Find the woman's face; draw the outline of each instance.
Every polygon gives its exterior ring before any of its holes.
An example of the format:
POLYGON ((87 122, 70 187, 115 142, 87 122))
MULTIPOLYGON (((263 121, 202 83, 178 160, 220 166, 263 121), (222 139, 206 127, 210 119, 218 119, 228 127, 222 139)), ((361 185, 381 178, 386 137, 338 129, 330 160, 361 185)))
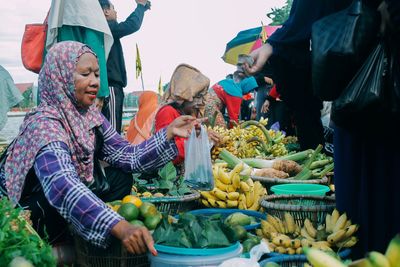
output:
POLYGON ((99 78, 99 67, 97 59, 92 53, 86 53, 81 55, 78 61, 76 66, 76 70, 74 74, 75 94, 76 101, 79 106, 84 108, 88 108, 95 102, 97 93, 99 88, 100 79, 99 78))
POLYGON ((204 109, 205 104, 204 99, 204 92, 203 94, 199 94, 195 96, 191 102, 187 101, 184 102, 183 105, 182 109, 185 115, 191 115, 198 118, 202 117, 203 114, 201 114, 203 109, 204 109))

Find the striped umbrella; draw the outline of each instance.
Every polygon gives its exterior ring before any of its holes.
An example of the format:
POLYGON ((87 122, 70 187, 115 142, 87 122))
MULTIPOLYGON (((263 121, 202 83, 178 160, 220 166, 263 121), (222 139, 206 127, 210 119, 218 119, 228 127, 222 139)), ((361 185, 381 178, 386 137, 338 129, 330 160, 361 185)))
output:
POLYGON ((238 55, 243 54, 248 54, 252 51, 260 47, 267 39, 273 32, 281 26, 272 26, 266 25, 268 26, 262 26, 241 31, 237 35, 234 39, 227 43, 224 55, 223 54, 222 58, 225 62, 236 66, 238 59, 238 55))

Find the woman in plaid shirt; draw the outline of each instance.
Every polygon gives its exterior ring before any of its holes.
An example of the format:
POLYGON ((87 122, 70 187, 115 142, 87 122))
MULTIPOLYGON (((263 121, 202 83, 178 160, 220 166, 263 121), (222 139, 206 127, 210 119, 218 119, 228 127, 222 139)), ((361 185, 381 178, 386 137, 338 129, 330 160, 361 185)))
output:
POLYGON ((192 116, 181 116, 168 126, 143 143, 133 147, 117 133, 93 105, 99 88, 99 67, 97 57, 89 47, 81 43, 69 41, 56 44, 49 51, 39 76, 40 105, 27 115, 18 135, 7 150, 6 159, 0 169, 0 184, 3 190, 14 203, 18 203, 32 211, 32 220, 35 228, 43 236, 45 230, 51 243, 57 243, 65 237, 68 222, 75 231, 85 239, 98 246, 106 247, 111 235, 121 240, 130 253, 143 253, 148 249, 155 255, 152 237, 146 228, 131 225, 118 214, 107 207, 105 203, 88 188, 94 183, 94 156, 121 170, 121 177, 127 181, 110 181, 110 193, 116 199, 121 199, 125 192, 129 193, 132 182, 132 176, 127 174, 134 172, 144 172, 160 168, 177 156, 177 148, 174 140, 176 136, 187 137, 196 121, 192 116), (94 155, 96 145, 95 130, 102 132, 103 142, 99 151, 94 155), (125 188, 114 189, 122 184, 125 183, 125 188))

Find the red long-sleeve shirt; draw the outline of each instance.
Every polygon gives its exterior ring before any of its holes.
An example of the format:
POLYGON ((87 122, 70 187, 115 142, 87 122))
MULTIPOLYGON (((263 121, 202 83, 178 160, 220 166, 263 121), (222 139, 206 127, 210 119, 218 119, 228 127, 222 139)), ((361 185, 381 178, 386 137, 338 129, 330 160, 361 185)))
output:
MULTIPOLYGON (((155 117, 155 131, 157 132, 163 128, 167 126, 178 117, 182 115, 176 109, 169 105, 166 105, 160 109, 155 117)), ((178 149, 178 156, 172 161, 175 165, 183 162, 184 160, 185 154, 184 149, 184 145, 186 138, 179 137, 175 137, 175 143, 178 149)))

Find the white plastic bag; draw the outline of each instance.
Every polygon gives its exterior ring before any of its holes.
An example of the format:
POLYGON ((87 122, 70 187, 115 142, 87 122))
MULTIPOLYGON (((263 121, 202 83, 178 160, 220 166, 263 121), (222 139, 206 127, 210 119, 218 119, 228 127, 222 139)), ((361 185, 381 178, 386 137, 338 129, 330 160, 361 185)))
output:
POLYGON ((270 252, 268 245, 268 244, 263 241, 261 241, 259 245, 254 246, 250 251, 250 258, 233 258, 225 261, 219 265, 217 266, 220 267, 233 267, 231 266, 238 267, 260 267, 259 263, 258 262, 262 255, 263 255, 270 252))
POLYGON ((189 138, 185 143, 185 168, 184 181, 191 187, 198 190, 212 190, 214 187, 214 180, 212 170, 210 147, 207 132, 204 126, 201 125, 200 133, 199 136, 196 136, 196 131, 193 129, 189 138))

